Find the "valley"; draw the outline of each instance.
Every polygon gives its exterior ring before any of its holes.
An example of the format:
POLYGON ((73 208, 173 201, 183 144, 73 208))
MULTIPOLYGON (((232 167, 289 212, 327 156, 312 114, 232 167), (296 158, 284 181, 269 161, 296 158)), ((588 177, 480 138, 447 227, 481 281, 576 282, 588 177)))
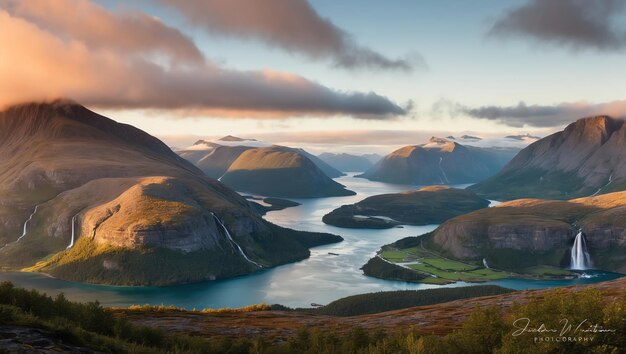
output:
MULTIPOLYGON (((83 166, 93 162, 84 157, 102 150, 113 138, 134 152, 120 159, 134 159, 137 169, 121 174, 108 167, 117 157, 97 162, 106 173, 76 174, 71 181, 44 179, 31 186, 13 182, 16 190, 34 190, 39 202, 23 212, 22 223, 6 224, 21 233, 0 250, 7 255, 20 253, 23 257, 4 257, 4 269, 44 273, 58 279, 24 273, 0 273, 0 277, 41 289, 65 289, 69 295, 94 299, 104 292, 112 303, 133 304, 140 298, 149 303, 169 298, 176 307, 235 307, 263 301, 297 307, 328 303, 338 297, 383 290, 418 289, 479 283, 502 284, 515 289, 597 282, 617 277, 622 268, 620 255, 622 194, 603 194, 569 201, 521 200, 501 204, 477 196, 467 184, 425 187, 418 184, 392 184, 368 180, 355 173, 342 173, 302 149, 271 145, 260 141, 229 136, 214 142, 202 140, 180 153, 199 167, 223 148, 235 151, 229 159, 219 158, 221 181, 240 191, 236 193, 220 183, 205 177, 202 172, 141 131, 125 127, 71 103, 60 101, 47 105, 20 107, 8 112, 4 122, 19 128, 13 116, 33 116, 36 130, 24 132, 24 139, 40 140, 37 124, 84 125, 93 129, 92 140, 81 149, 83 166), (556 238, 531 247, 535 252, 546 246, 546 253, 534 254, 518 264, 525 233, 538 233, 537 228, 562 238, 557 249, 553 248, 556 238), (575 269, 596 268, 605 270, 584 278, 567 269, 570 247, 579 249, 575 269), (105 285, 179 285, 169 291, 148 287, 134 289, 67 283, 59 279, 105 285), (472 236, 482 237, 486 227, 496 244, 467 241, 472 236), (505 235, 506 230, 515 230, 518 242, 505 235), (336 190, 328 194, 319 189, 320 184, 336 190), (301 169, 302 177, 295 178, 292 169, 301 169), (600 258, 600 248, 613 247, 600 258), (187 294, 187 300, 178 299, 180 291, 187 294), (289 187, 289 181, 298 181, 298 187, 289 187), (280 185, 280 190, 267 190, 272 186, 280 185), (576 238, 578 228, 585 233, 576 238), (234 291, 237 296, 224 296, 234 291)), ((419 147, 436 153, 493 154, 435 138, 419 147)), ((82 132, 62 139, 54 137, 47 142, 59 142, 57 148, 84 142, 82 132)), ((62 160, 50 159, 51 171, 71 168, 62 160)), ((5 149, 14 148, 14 137, 5 140, 5 149)), ((62 150, 67 160, 76 151, 62 150)), ((344 162, 355 156, 341 156, 344 162)))
MULTIPOLYGON (((311 303, 327 304, 341 297, 380 291, 411 290, 481 284, 492 284, 519 290, 595 283, 617 278, 622 275, 606 272, 599 272, 588 278, 582 278, 539 280, 531 278, 510 278, 479 283, 469 283, 462 281, 444 285, 412 283, 401 280, 386 280, 364 275, 360 268, 379 251, 381 246, 408 237, 426 234, 436 229, 437 225, 415 226, 407 225, 402 228, 380 229, 346 229, 324 224, 321 218, 339 205, 355 203, 369 196, 388 193, 399 193, 412 188, 411 186, 372 182, 349 174, 336 180, 358 194, 353 196, 307 199, 293 199, 302 205, 281 210, 268 212, 264 218, 281 227, 304 229, 315 232, 333 233, 342 236, 344 241, 312 248, 310 257, 302 261, 262 270, 245 276, 215 281, 167 287, 130 287, 102 286, 63 281, 34 273, 14 273, 0 272, 0 280, 9 280, 20 286, 39 289, 50 294, 65 293, 68 298, 81 301, 99 300, 105 306, 124 307, 136 304, 171 305, 187 309, 206 308, 241 307, 256 303, 277 303, 292 307, 309 307, 311 303)), ((459 185, 459 189, 467 185, 459 185)))
POLYGON ((171 285, 213 280, 242 275, 309 257, 309 247, 341 241, 340 236, 291 230, 266 222, 245 198, 213 179, 173 152, 161 141, 134 127, 113 121, 69 100, 56 100, 51 102, 17 105, 0 112, 0 193, 3 197, 0 207, 0 266, 13 270, 39 271, 67 280, 110 285, 171 285))
POLYGON ((0 354, 105 354, 626 354, 626 62, 626 1, 604 0, 431 1, 215 0, 106 1, 102 0, 0 0, 0 354))

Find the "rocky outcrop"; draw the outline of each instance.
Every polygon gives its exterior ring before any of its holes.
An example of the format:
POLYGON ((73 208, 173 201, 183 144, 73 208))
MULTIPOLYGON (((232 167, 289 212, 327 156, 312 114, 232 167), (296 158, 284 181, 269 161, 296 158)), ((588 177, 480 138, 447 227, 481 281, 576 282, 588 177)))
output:
POLYGON ((62 339, 58 333, 54 333, 46 330, 26 326, 8 325, 2 325, 0 328, 0 349, 6 353, 62 353, 87 354, 98 353, 97 351, 84 347, 73 345, 62 339))
POLYGON ((193 194, 185 185, 176 179, 155 177, 143 179, 109 203, 103 204, 84 212, 80 220, 80 229, 82 234, 93 238, 97 244, 103 244, 134 249, 159 247, 189 252, 216 248, 220 243, 225 241, 221 229, 210 211, 192 199, 193 194))
POLYGON ((429 246, 457 259, 472 260, 476 261, 486 258, 491 266, 512 270, 538 265, 546 265, 568 267, 570 251, 577 233, 582 230, 595 267, 612 271, 626 271, 626 192, 617 192, 595 197, 581 198, 568 201, 550 201, 534 199, 517 200, 457 217, 446 222, 433 232, 425 239, 429 246))
POLYGON ((581 119, 569 125, 563 130, 535 142, 521 151, 496 175, 470 188, 478 193, 494 199, 511 199, 528 197, 562 199, 567 199, 622 190, 626 185, 626 158, 623 153, 626 148, 626 126, 623 121, 606 116, 599 116, 581 119))

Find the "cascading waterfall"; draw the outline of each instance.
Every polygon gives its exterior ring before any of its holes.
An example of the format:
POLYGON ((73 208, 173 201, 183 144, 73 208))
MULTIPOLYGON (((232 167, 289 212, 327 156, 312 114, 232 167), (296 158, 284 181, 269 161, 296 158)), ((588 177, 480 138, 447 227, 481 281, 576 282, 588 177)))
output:
POLYGON ((242 249, 234 240, 225 226, 223 222, 217 215, 212 212, 213 213, 211 213, 216 220, 220 225, 224 231, 227 237, 233 246, 235 246, 241 256, 247 261, 255 265, 260 268, 263 268, 263 266, 255 262, 248 258, 242 249))
POLYGON ((18 242, 27 234, 27 230, 28 224, 32 219, 36 213, 39 205, 38 205, 34 207, 34 211, 31 213, 29 217, 25 222, 23 226, 23 232, 21 236, 15 241, 18 242))
POLYGON ((78 215, 79 214, 77 214, 73 216, 71 220, 71 239, 70 243, 66 249, 69 249, 73 247, 75 242, 75 221, 78 215))
POLYGON ((573 245, 571 251, 571 264, 570 268, 573 270, 585 270, 590 269, 592 265, 591 261, 590 256, 587 250, 585 238, 582 230, 579 230, 578 234, 577 234, 573 245))
MULTIPOLYGON (((445 180, 445 184, 450 184, 450 183, 444 170, 442 166, 443 158, 444 157, 440 157, 439 165, 440 171, 441 171, 443 176, 445 180)), ((444 183, 443 179, 442 181, 442 185, 444 183)))
POLYGON ((607 184, 601 187, 593 194, 590 196, 595 196, 599 194, 603 189, 607 187, 612 183, 613 179, 613 175, 612 173, 609 177, 607 184))
MULTIPOLYGON (((34 208, 33 212, 30 214, 28 218, 25 222, 23 226, 23 232, 18 238, 15 242, 17 242, 21 240, 27 233, 27 230, 28 224, 32 219, 36 213, 38 209, 39 205, 36 205, 34 208)), ((6 243, 4 246, 0 247, 0 251, 1 250, 7 247, 7 246, 12 243, 6 243)))

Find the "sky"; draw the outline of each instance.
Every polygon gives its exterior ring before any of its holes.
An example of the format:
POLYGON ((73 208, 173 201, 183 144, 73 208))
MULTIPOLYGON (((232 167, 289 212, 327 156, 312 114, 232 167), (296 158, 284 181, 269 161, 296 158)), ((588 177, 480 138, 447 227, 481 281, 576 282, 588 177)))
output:
POLYGON ((599 114, 626 117, 626 4, 618 0, 419 1, 329 0, 152 0, 123 1, 103 0, 0 0, 0 107, 33 100, 69 98, 111 118, 140 128, 180 148, 199 138, 214 138, 228 134, 309 147, 314 150, 375 151, 424 142, 430 135, 476 135, 487 138, 526 133, 545 136, 582 117, 599 114))

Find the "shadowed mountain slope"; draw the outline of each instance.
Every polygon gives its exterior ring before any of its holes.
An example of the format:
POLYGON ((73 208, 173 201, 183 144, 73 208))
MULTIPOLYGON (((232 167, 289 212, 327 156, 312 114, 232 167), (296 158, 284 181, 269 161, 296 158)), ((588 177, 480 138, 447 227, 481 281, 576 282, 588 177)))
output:
POLYGON ((510 160, 514 153, 510 150, 486 149, 462 145, 445 139, 432 137, 427 144, 407 146, 397 150, 386 156, 363 174, 357 176, 372 180, 390 183, 418 185, 445 184, 457 184, 477 182, 493 175, 510 160))
POLYGON ((222 182, 236 190, 270 196, 300 198, 337 196, 353 195, 354 192, 346 190, 344 186, 332 180, 317 167, 315 163, 297 149, 275 146, 270 147, 250 149, 241 154, 231 165, 221 179, 222 182))
POLYGON ((496 175, 470 188, 492 199, 506 200, 529 197, 538 198, 566 199, 623 190, 626 186, 626 126, 623 121, 604 116, 581 119, 569 125, 562 131, 548 136, 533 143, 521 151, 496 175))
POLYGON ((244 198, 219 182, 207 177, 197 168, 173 152, 159 140, 134 127, 116 122, 69 101, 58 100, 51 103, 32 103, 12 107, 0 113, 0 262, 2 266, 16 268, 33 265, 38 260, 47 259, 34 268, 65 279, 103 283, 126 284, 165 284, 198 281, 244 274, 266 267, 306 258, 311 245, 340 240, 333 235, 302 233, 284 229, 264 221, 244 198))

